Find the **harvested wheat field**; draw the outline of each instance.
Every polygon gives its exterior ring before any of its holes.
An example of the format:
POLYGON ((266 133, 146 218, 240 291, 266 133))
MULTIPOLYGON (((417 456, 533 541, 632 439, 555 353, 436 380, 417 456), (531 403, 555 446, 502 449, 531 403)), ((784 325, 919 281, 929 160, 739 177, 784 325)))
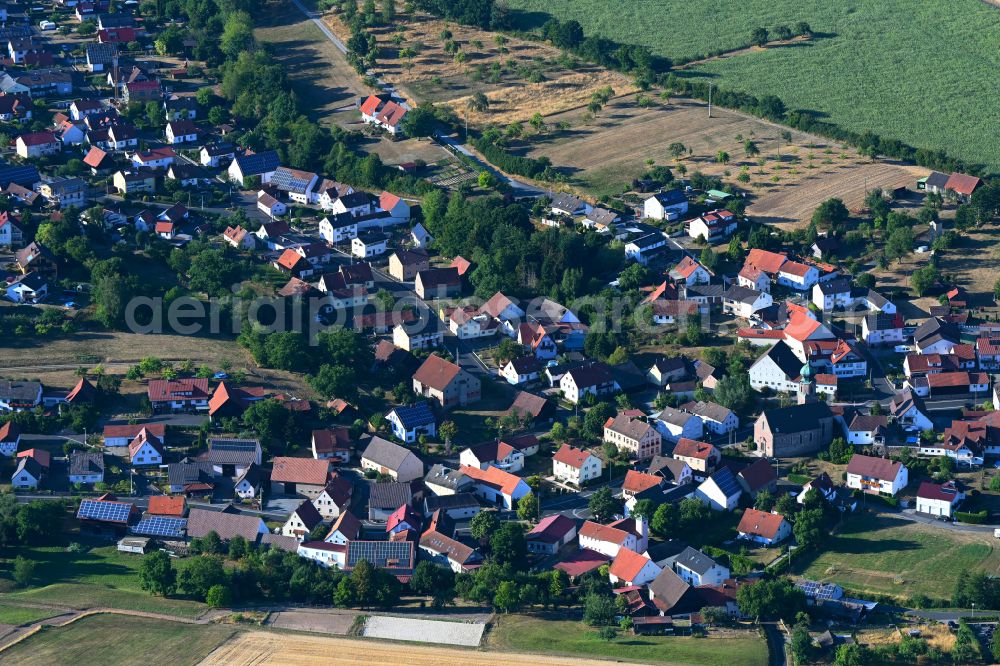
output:
POLYGON ((394 643, 299 635, 288 635, 260 632, 242 633, 216 649, 201 662, 202 666, 263 666, 269 664, 279 664, 291 666, 332 666, 362 663, 399 663, 404 652, 403 662, 410 666, 494 666, 499 663, 509 666, 599 666, 608 662, 575 658, 567 658, 511 653, 494 653, 466 650, 409 645, 394 643))
POLYGON ((617 193, 647 168, 647 160, 676 169, 682 163, 690 174, 696 171, 733 181, 745 170, 751 181, 740 186, 749 190, 754 198, 746 213, 757 220, 791 227, 800 226, 809 219, 816 206, 829 197, 840 197, 852 210, 861 207, 866 189, 914 186, 917 179, 927 174, 927 169, 872 161, 826 140, 727 109, 714 108, 710 119, 706 104, 696 100, 672 98, 666 101, 646 95, 648 109, 637 106, 633 95, 612 100, 595 118, 588 119, 582 110, 545 117, 549 126, 565 121, 571 128, 542 139, 532 136, 526 154, 535 157, 547 156, 556 167, 563 168, 580 186, 594 194, 617 193), (761 154, 748 158, 744 144, 748 140, 753 141, 761 154), (670 150, 673 143, 683 143, 684 151, 678 161, 670 150), (728 155, 728 162, 718 161, 720 150, 728 155))
MULTIPOLYGON (((503 124, 528 121, 536 112, 546 115, 586 106, 595 91, 609 86, 619 95, 634 92, 636 88, 627 76, 580 62, 571 71, 556 63, 562 52, 548 44, 506 37, 503 44, 496 43, 496 34, 418 14, 400 14, 401 33, 387 27, 371 30, 378 42, 380 56, 371 73, 398 88, 412 101, 441 103, 452 108, 472 125, 503 124), (477 92, 484 92, 490 100, 490 109, 482 112, 468 111, 467 100, 477 92), (451 41, 465 59, 461 63, 445 47, 451 41), (452 34, 449 41, 441 37, 446 30, 452 34), (528 78, 531 71, 538 77, 533 82, 528 78)), ((324 21, 338 37, 346 42, 350 36, 350 30, 337 14, 326 14, 324 21)))

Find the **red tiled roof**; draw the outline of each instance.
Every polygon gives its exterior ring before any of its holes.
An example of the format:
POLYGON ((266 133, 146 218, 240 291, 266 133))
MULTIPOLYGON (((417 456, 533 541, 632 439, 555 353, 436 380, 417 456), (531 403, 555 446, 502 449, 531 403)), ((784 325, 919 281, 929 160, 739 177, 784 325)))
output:
POLYGON ((563 463, 577 469, 581 468, 591 454, 586 450, 573 447, 568 444, 564 444, 553 456, 553 460, 563 463))
POLYGON ((54 134, 50 132, 33 132, 24 134, 19 137, 19 140, 27 146, 35 146, 55 143, 57 140, 54 134))
POLYGON ((163 423, 141 423, 137 424, 109 425, 104 426, 103 434, 104 438, 124 438, 133 439, 140 431, 144 429, 151 434, 162 440, 165 436, 166 425, 163 423))
POLYGON ((648 558, 627 548, 621 548, 613 561, 609 569, 609 575, 612 575, 623 581, 630 582, 634 579, 651 560, 648 558))
POLYGON ((804 278, 808 273, 812 267, 804 264, 792 261, 786 261, 781 267, 780 272, 789 274, 804 278))
POLYGON ((768 539, 774 539, 784 519, 780 514, 775 514, 757 510, 752 508, 747 508, 738 526, 738 532, 745 534, 749 534, 759 536, 768 539))
POLYGON ((676 444, 672 455, 676 458, 679 456, 704 460, 708 460, 714 453, 716 449, 713 445, 703 442, 687 438, 681 437, 676 444))
POLYGON ((182 496, 169 496, 164 495, 150 497, 147 512, 152 515, 182 517, 186 511, 185 498, 182 496))
POLYGON ((468 260, 460 256, 456 256, 451 263, 449 267, 457 268, 459 276, 463 276, 467 272, 471 266, 471 262, 468 260))
POLYGON ((658 486, 664 481, 663 477, 658 476, 634 470, 629 470, 626 475, 623 485, 623 490, 637 494, 658 486))
POLYGON ((414 380, 419 382, 423 385, 439 390, 444 390, 461 372, 461 367, 432 353, 424 362, 413 376, 414 380))
POLYGON ((562 570, 569 576, 573 578, 580 576, 586 573, 597 569, 604 564, 610 562, 611 558, 601 553, 588 549, 581 549, 561 562, 556 564, 554 568, 562 570))
POLYGON ((150 402, 182 400, 197 400, 208 399, 208 378, 184 378, 175 380, 149 380, 147 392, 150 402))
POLYGON ((818 321, 803 313, 796 312, 791 317, 784 330, 785 336, 796 340, 802 342, 806 341, 821 325, 818 321))
POLYGON ((467 476, 477 481, 485 483, 498 489, 505 495, 512 495, 522 480, 520 477, 500 469, 491 465, 485 471, 477 467, 462 465, 459 470, 467 476))
POLYGON ((554 514, 543 519, 531 530, 526 535, 527 541, 534 541, 546 543, 554 543, 562 540, 569 531, 575 528, 576 524, 574 520, 561 514, 554 514))
POLYGON ((765 273, 773 274, 778 272, 787 260, 785 255, 755 248, 750 250, 745 263, 746 266, 754 267, 765 273))
POLYGON ((310 458, 276 457, 273 461, 273 467, 270 481, 293 483, 298 483, 310 485, 325 485, 329 476, 330 464, 328 460, 318 460, 310 458))
POLYGON ((895 480, 902 465, 900 462, 887 459, 854 454, 848 464, 847 473, 875 478, 880 480, 891 481, 895 480))
POLYGON ((86 165, 94 168, 98 168, 103 160, 107 157, 107 153, 94 145, 88 152, 83 161, 86 165))
POLYGON ((598 541, 613 543, 621 545, 625 542, 630 533, 624 530, 613 527, 609 525, 605 525, 587 520, 579 530, 579 536, 594 539, 598 541))
POLYGON ((303 257, 294 250, 289 248, 290 249, 285 249, 277 261, 280 266, 288 270, 293 270, 300 261, 304 261, 303 257))
POLYGON ((969 175, 957 173, 952 173, 949 177, 945 185, 945 190, 952 190, 957 193, 962 195, 971 196, 973 193, 982 183, 981 179, 977 177, 969 175))

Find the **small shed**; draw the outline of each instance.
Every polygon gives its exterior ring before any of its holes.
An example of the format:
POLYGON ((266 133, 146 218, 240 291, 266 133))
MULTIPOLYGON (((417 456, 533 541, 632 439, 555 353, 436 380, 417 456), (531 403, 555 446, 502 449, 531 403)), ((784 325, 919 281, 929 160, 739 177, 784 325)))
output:
POLYGON ((117 550, 121 552, 137 554, 143 554, 147 552, 150 543, 150 539, 145 537, 125 537, 118 541, 117 546, 117 550))

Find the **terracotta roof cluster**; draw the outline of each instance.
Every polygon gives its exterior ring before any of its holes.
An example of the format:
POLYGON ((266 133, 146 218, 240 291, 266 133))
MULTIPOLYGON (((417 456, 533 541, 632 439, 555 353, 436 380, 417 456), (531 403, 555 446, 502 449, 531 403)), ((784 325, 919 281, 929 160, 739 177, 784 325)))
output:
POLYGON ((779 514, 766 512, 751 508, 747 508, 738 526, 738 532, 742 534, 748 534, 762 537, 769 540, 775 538, 784 520, 783 516, 779 514))

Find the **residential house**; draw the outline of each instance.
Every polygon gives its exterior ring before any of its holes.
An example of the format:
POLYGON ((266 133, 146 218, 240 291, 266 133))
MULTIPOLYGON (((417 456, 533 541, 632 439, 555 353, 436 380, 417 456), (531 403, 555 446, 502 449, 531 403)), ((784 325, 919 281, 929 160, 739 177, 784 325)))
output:
POLYGON ((303 542, 309 534, 318 526, 323 522, 323 518, 312 503, 308 500, 304 500, 289 516, 279 532, 284 536, 295 538, 303 542))
POLYGON ((527 548, 529 552, 544 555, 556 555, 560 549, 574 539, 577 534, 577 528, 576 521, 561 514, 554 514, 541 520, 538 524, 525 534, 527 548))
POLYGON ((351 481, 339 475, 335 475, 312 501, 317 510, 323 518, 339 518, 346 513, 351 513, 347 510, 353 494, 353 485, 351 481))
POLYGON ((852 418, 846 429, 847 442, 853 445, 868 445, 884 443, 884 437, 888 428, 888 415, 868 415, 859 413, 852 418))
POLYGON ((243 186, 248 184, 248 179, 258 179, 261 184, 269 183, 271 178, 280 165, 279 157, 275 151, 269 150, 257 153, 249 152, 242 155, 236 155, 228 168, 227 173, 230 181, 243 186))
POLYGON ((19 426, 14 421, 8 421, 0 426, 0 455, 7 457, 14 457, 18 450, 21 438, 21 431, 19 426))
POLYGON ((16 490, 37 490, 48 473, 50 464, 49 452, 43 450, 31 449, 17 454, 17 466, 11 477, 11 486, 16 490))
POLYGON ((50 205, 57 208, 63 208, 71 206, 82 207, 86 201, 88 186, 87 182, 80 178, 54 178, 50 180, 43 181, 39 188, 39 192, 50 205))
POLYGON ((158 437, 143 428, 128 445, 128 455, 130 464, 134 467, 156 465, 160 465, 164 462, 165 449, 158 437))
POLYGON ((763 458, 758 458, 748 465, 739 470, 736 474, 737 479, 744 491, 754 498, 761 492, 768 492, 773 494, 777 493, 777 473, 769 461, 763 458))
POLYGON ((724 435, 739 428, 739 420, 735 413, 727 408, 712 402, 693 401, 681 405, 682 410, 695 415, 700 419, 708 431, 718 435, 724 435))
POLYGON ((667 192, 660 192, 646 199, 643 206, 643 217, 656 220, 673 220, 688 212, 688 199, 681 189, 675 189, 667 192))
MULTIPOLYGON (((475 549, 436 529, 429 529, 420 536, 419 543, 420 549, 430 560, 449 567, 456 573, 470 572, 478 567, 482 560, 482 555, 475 549)), ((438 521, 432 519, 432 524, 436 526, 438 521)), ((445 517, 444 520, 451 521, 445 517)))
POLYGON ((645 552, 648 546, 648 524, 643 517, 620 519, 608 525, 604 525, 589 520, 584 522, 578 533, 580 548, 597 552, 612 558, 616 557, 622 548, 626 548, 638 553, 645 552))
POLYGON ((767 546, 774 546, 789 537, 792 531, 789 523, 782 515, 775 512, 767 512, 748 507, 744 513, 737 528, 739 537, 767 546))
POLYGON ((882 458, 854 454, 848 464, 846 484, 848 488, 859 490, 868 493, 883 494, 894 496, 908 484, 908 469, 900 462, 882 458))
POLYGON ((424 300, 453 297, 461 292, 462 282, 458 270, 452 267, 421 270, 416 273, 414 290, 418 297, 424 300))
POLYGON ((621 548, 609 567, 609 578, 612 585, 633 586, 642 586, 652 581, 661 573, 662 568, 648 558, 628 548, 621 548))
MULTIPOLYGON (((195 96, 189 95, 181 96, 173 94, 164 98, 162 105, 164 109, 167 121, 179 121, 184 120, 193 121, 197 118, 198 112, 198 105, 195 96)), ((179 135, 175 127, 174 136, 179 135)))
POLYGON ((433 317, 428 320, 415 322, 411 325, 398 324, 393 327, 393 333, 392 342, 394 346, 406 351, 412 351, 422 349, 431 349, 443 346, 444 340, 444 329, 437 318, 433 317))
POLYGON ((737 505, 742 492, 742 488, 729 467, 721 467, 714 472, 695 489, 695 497, 708 505, 714 510, 721 511, 728 511, 734 509, 737 505))
POLYGON ((371 470, 390 477, 396 482, 407 482, 424 477, 424 464, 412 451, 375 435, 371 440, 361 457, 361 469, 371 470))
POLYGON ((890 314, 879 312, 866 315, 862 322, 862 339, 869 345, 890 344, 894 345, 901 344, 904 340, 904 319, 900 313, 890 314))
POLYGON ((894 396, 888 410, 888 414, 897 423, 908 429, 921 430, 932 430, 934 426, 930 418, 929 413, 921 397, 911 390, 904 390, 894 396))
POLYGON ((42 383, 30 381, 22 381, 0 380, 0 411, 22 411, 34 409, 42 404, 42 383))
POLYGON ((8 299, 15 303, 22 303, 33 304, 43 302, 48 296, 48 280, 42 275, 36 272, 32 272, 18 277, 6 287, 6 294, 8 299))
POLYGON ((413 502, 413 482, 369 482, 369 521, 376 522, 387 522, 390 516, 403 506, 410 506, 413 502))
POLYGON ((407 443, 417 442, 423 436, 434 437, 436 433, 436 420, 433 412, 426 400, 407 406, 396 406, 385 415, 394 436, 407 443))
POLYGON ((936 317, 932 317, 921 324, 915 330, 913 334, 914 345, 920 354, 950 354, 955 346, 961 344, 961 333, 956 325, 936 317))
POLYGON ((673 559, 672 566, 673 570, 679 577, 692 586, 719 585, 731 577, 730 569, 699 550, 688 546, 673 559))
POLYGON ((685 255, 674 268, 670 270, 669 274, 675 283, 688 285, 709 284, 711 280, 712 273, 695 259, 689 255, 685 255))
POLYGON ((696 440, 704 435, 704 424, 699 416, 694 414, 666 406, 656 417, 655 425, 666 441, 676 443, 683 439, 696 440))
POLYGON ((604 424, 603 441, 613 444, 618 450, 627 454, 630 459, 641 461, 647 460, 661 452, 662 438, 654 425, 650 424, 646 418, 633 416, 626 413, 620 413, 615 417, 610 419, 604 424))
POLYGON ((236 157, 236 147, 232 144, 224 142, 215 142, 202 147, 199 156, 199 161, 202 166, 216 168, 222 167, 228 165, 236 157))
POLYGON ((748 320, 759 311, 772 306, 773 300, 770 294, 737 285, 733 285, 725 291, 722 297, 723 311, 748 320))
POLYGON ((388 274, 399 281, 412 281, 420 271, 425 271, 429 269, 429 258, 427 253, 409 250, 400 250, 390 255, 388 266, 388 274))
POLYGON ((155 193, 156 189, 156 174, 149 171, 128 171, 118 170, 113 177, 113 184, 117 191, 122 194, 155 193))
POLYGON ((648 474, 658 476, 662 478, 668 483, 675 486, 682 486, 693 482, 693 472, 691 467, 684 461, 671 457, 659 455, 654 457, 650 462, 647 471, 648 474))
POLYGON ((208 380, 204 378, 183 378, 172 380, 149 380, 147 390, 147 396, 154 412, 171 411, 194 411, 207 410, 209 401, 208 380))
POLYGON ((556 480, 582 487, 586 482, 600 478, 603 470, 603 461, 592 453, 584 449, 574 447, 564 443, 553 456, 552 473, 556 480))
POLYGON ((61 149, 61 143, 52 132, 46 131, 40 132, 32 132, 18 136, 15 142, 16 150, 17 155, 25 159, 33 158, 37 158, 58 153, 61 149))
POLYGON ((916 496, 916 511, 927 515, 951 518, 958 505, 966 498, 960 483, 952 480, 939 485, 931 481, 922 481, 916 496))
POLYGON ((432 353, 424 362, 413 376, 413 389, 416 394, 432 399, 443 409, 449 409, 455 406, 463 406, 479 401, 481 394, 481 383, 479 379, 459 366, 432 353))
POLYGON ((539 359, 532 355, 512 359, 506 363, 500 370, 499 374, 511 385, 517 385, 538 380, 544 367, 539 359))
POLYGON ((662 232, 656 229, 656 231, 633 238, 626 242, 624 248, 626 258, 635 261, 644 266, 663 255, 667 242, 667 236, 662 232))
POLYGON ((297 495, 312 499, 316 498, 325 488, 330 478, 330 461, 310 458, 275 457, 272 462, 272 470, 270 480, 272 493, 293 496, 297 495))
POLYGON ((459 470, 474 481, 473 492, 480 498, 505 510, 515 510, 518 501, 532 491, 524 480, 517 476, 493 466, 489 466, 484 470, 474 467, 462 465, 459 470))
POLYGON ((610 369, 606 364, 599 362, 589 362, 582 365, 570 368, 560 379, 559 386, 563 396, 570 403, 577 404, 588 394, 597 397, 611 394, 619 390, 619 386, 610 369))
POLYGON ((491 466, 513 473, 519 473, 524 467, 524 454, 508 444, 495 440, 464 449, 460 454, 459 461, 461 465, 476 467, 484 470, 491 466))
POLYGON ((402 133, 402 121, 408 111, 401 105, 393 100, 387 95, 371 95, 361 103, 359 108, 363 122, 381 129, 394 136, 402 133))
POLYGON ((703 478, 712 472, 721 461, 721 452, 714 446, 708 443, 685 437, 681 437, 677 441, 672 453, 672 458, 687 464, 694 474, 703 478))
POLYGON ((446 316, 449 328, 459 339, 475 339, 495 336, 498 330, 499 323, 486 313, 480 313, 476 307, 471 305, 462 307, 446 308, 442 310, 442 314, 446 316))
POLYGON ((348 463, 350 459, 352 446, 349 427, 344 426, 333 428, 313 430, 311 434, 311 445, 313 457, 317 459, 333 460, 338 463, 348 463))
POLYGON ((717 209, 700 216, 688 222, 688 235, 692 238, 702 237, 706 242, 715 243, 728 239, 737 228, 737 218, 733 212, 723 209, 717 209))

